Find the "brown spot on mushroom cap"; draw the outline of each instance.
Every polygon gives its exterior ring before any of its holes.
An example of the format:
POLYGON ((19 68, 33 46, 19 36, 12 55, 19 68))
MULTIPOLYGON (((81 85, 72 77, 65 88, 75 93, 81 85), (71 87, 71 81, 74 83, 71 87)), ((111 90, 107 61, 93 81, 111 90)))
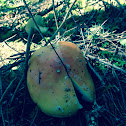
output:
POLYGON ((92 101, 94 100, 94 91, 95 93, 93 81, 90 76, 86 67, 86 64, 82 54, 80 50, 75 44, 68 42, 59 42, 56 46, 56 50, 66 66, 73 81, 73 84, 71 81, 68 77, 68 76, 63 65, 53 50, 50 45, 45 47, 42 47, 33 54, 29 62, 29 68, 27 74, 27 84, 31 97, 35 103, 39 106, 42 111, 48 115, 56 117, 66 117, 70 116, 74 114, 80 109, 82 108, 77 98, 74 88, 75 86, 83 95, 83 96, 87 98, 87 100, 92 101))

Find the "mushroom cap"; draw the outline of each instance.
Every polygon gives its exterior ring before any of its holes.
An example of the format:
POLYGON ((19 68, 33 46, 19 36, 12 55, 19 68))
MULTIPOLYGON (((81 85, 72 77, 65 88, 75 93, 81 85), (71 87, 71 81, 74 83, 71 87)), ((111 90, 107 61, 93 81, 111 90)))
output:
POLYGON ((85 97, 90 101, 92 102, 94 99, 94 92, 95 94, 94 86, 93 82, 90 76, 86 67, 86 64, 81 51, 80 50, 76 45, 70 42, 62 42, 64 41, 60 42, 55 45, 55 49, 66 66, 69 73, 74 83, 74 85, 71 81, 67 74, 63 65, 59 59, 50 45, 45 47, 42 47, 35 52, 34 53, 30 59, 29 64, 29 66, 27 74, 27 83, 28 89, 32 99, 40 108, 44 113, 50 116, 57 117, 67 117, 75 114, 78 110, 82 108, 82 106, 79 102, 75 92, 74 87, 78 89, 83 95, 85 97))
MULTIPOLYGON (((44 22, 41 16, 39 15, 35 15, 34 18, 37 24, 40 29, 40 30, 42 33, 46 33, 48 31, 48 27, 42 27, 44 22)), ((28 21, 28 22, 25 27, 25 29, 28 35, 29 33, 30 35, 30 32, 31 28, 32 28, 38 31, 38 30, 32 18, 31 17, 28 21)))

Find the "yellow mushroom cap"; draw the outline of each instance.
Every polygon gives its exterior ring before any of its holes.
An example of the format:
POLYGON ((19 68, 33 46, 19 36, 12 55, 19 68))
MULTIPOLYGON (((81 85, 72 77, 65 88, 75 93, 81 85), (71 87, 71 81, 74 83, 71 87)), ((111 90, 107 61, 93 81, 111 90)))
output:
MULTIPOLYGON (((35 17, 34 15, 34 18, 37 24, 40 29, 40 30, 42 33, 46 33, 48 31, 48 27, 43 27, 43 22, 44 24, 42 17, 40 15, 36 15, 35 17)), ((31 17, 28 21, 28 22, 25 27, 25 29, 28 35, 29 33, 30 35, 30 32, 31 28, 32 28, 38 31, 38 30, 32 18, 31 17)))
MULTIPOLYGON (((79 102, 74 89, 73 84, 69 78, 65 70, 63 65, 59 59, 50 45, 49 46, 43 47, 42 47, 35 52, 34 53, 30 59, 29 64, 29 66, 27 74, 27 84, 30 95, 33 100, 40 108, 45 114, 55 117, 67 117, 72 115, 75 114, 78 110, 82 108, 82 106, 79 102)), ((80 50, 75 44, 68 42, 59 42, 55 47, 56 50, 59 55, 66 66, 71 77, 74 82, 74 86, 78 89, 82 88, 81 89, 81 93, 85 95, 88 99, 88 100, 93 101, 94 97, 94 92, 95 92, 94 88, 93 81, 87 81, 84 79, 91 79, 86 67, 86 72, 85 69, 86 65, 82 54, 80 50), (84 77, 86 74, 86 78, 84 77)))

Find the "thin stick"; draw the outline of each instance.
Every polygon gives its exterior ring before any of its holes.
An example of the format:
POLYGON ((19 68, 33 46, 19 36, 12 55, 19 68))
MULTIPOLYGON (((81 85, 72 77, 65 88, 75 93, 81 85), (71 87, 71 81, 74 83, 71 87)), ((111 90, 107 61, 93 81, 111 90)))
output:
POLYGON ((2 95, 0 101, 0 105, 1 103, 2 102, 4 98, 7 94, 11 87, 12 87, 13 83, 17 78, 14 78, 10 83, 2 95))
POLYGON ((32 126, 36 118, 38 113, 38 109, 37 108, 36 113, 30 125, 31 126, 32 126))
POLYGON ((125 8, 124 8, 118 0, 115 0, 124 11, 126 12, 125 8))
MULTIPOLYGON (((100 76, 94 69, 89 62, 90 61, 87 61, 88 65, 90 68, 100 81, 103 87, 106 85, 104 81, 100 76)), ((107 104, 106 105, 107 101, 107 100, 104 94, 102 96, 104 100, 106 108, 108 109, 109 108, 107 104)))
POLYGON ((10 104, 11 106, 11 102, 12 103, 16 93, 18 90, 22 82, 27 75, 28 63, 29 56, 30 48, 31 34, 32 36, 32 28, 30 31, 30 35, 29 33, 28 38, 26 50, 25 64, 24 72, 21 78, 21 79, 18 84, 11 99, 10 104))
POLYGON ((122 69, 121 68, 111 64, 111 63, 106 62, 101 59, 99 59, 95 57, 90 55, 85 55, 91 59, 93 59, 98 61, 102 63, 112 67, 124 73, 126 73, 126 71, 122 69))
POLYGON ((1 70, 0 72, 0 96, 2 96, 2 85, 1 74, 1 70))
MULTIPOLYGON (((51 11, 53 10, 53 6, 52 5, 49 9, 45 9, 45 10, 36 14, 43 16, 47 14, 51 11)), ((60 1, 60 3, 58 3, 55 5, 55 9, 56 8, 64 3, 62 2, 64 1, 60 1)))
POLYGON ((55 38, 55 36, 59 31, 64 24, 69 13, 71 9, 77 0, 74 0, 74 1, 68 10, 61 24, 55 33, 53 34, 48 42, 48 43, 45 44, 51 43, 50 42, 51 40, 55 38))
POLYGON ((25 64, 25 69, 24 74, 27 75, 28 63, 30 51, 30 47, 31 43, 30 44, 32 35, 33 32, 33 29, 31 27, 30 31, 30 35, 29 33, 27 43, 26 51, 25 64))
POLYGON ((18 61, 13 63, 14 64, 5 65, 0 68, 0 71, 3 73, 7 71, 8 70, 9 70, 14 67, 18 65, 25 60, 23 59, 22 59, 18 61))
POLYGON ((117 82, 119 86, 121 93, 123 105, 123 110, 125 110, 126 112, 126 103, 123 91, 118 77, 114 69, 111 70, 113 70, 113 74, 116 79, 117 82))
POLYGON ((23 0, 24 3, 26 7, 27 8, 30 15, 33 20, 33 21, 35 24, 35 25, 37 28, 40 35, 44 40, 47 44, 46 40, 41 32, 41 31, 36 22, 28 6, 29 5, 27 5, 25 0, 23 0))
POLYGON ((106 85, 102 78, 100 76, 94 69, 89 62, 90 61, 87 61, 88 65, 95 75, 97 76, 101 83, 103 87, 106 85))
MULTIPOLYGON (((59 28, 58 25, 57 19, 56 16, 55 8, 54 4, 54 0, 52 0, 53 4, 54 17, 55 19, 57 30, 59 28)), ((58 32, 58 41, 60 37, 60 32, 58 32)))
POLYGON ((15 95, 17 92, 21 84, 24 79, 24 74, 23 74, 16 88, 10 101, 10 105, 11 105, 15 96, 15 95))
POLYGON ((10 46, 6 41, 5 43, 6 45, 13 50, 19 53, 15 48, 10 46))
MULTIPOLYGON (((5 126, 4 116, 3 115, 2 104, 0 102, 0 113, 2 118, 3 126, 5 126)), ((2 86, 1 73, 0 76, 0 96, 2 96, 2 86)))
POLYGON ((54 4, 54 0, 52 0, 53 4, 54 17, 55 19, 57 30, 58 28, 58 24, 56 16, 55 8, 54 4))
POLYGON ((6 42, 11 39, 15 37, 17 34, 14 35, 1 42, 0 43, 5 42, 6 42))

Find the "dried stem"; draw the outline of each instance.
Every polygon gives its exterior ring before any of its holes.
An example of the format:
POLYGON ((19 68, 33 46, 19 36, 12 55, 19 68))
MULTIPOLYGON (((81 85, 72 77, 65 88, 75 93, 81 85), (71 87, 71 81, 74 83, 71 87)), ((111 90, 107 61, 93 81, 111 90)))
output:
POLYGON ((1 96, 0 103, 1 105, 1 103, 6 95, 7 95, 8 92, 11 88, 14 82, 17 78, 14 78, 10 83, 4 92, 1 96))
MULTIPOLYGON (((3 114, 2 105, 0 101, 0 112, 2 119, 3 126, 5 126, 5 122, 3 114)), ((2 97, 2 86, 1 73, 0 74, 0 97, 2 97)))
MULTIPOLYGON (((54 4, 54 0, 52 0, 53 4, 53 8, 54 16, 56 24, 57 30, 59 28, 58 25, 58 24, 56 16, 55 8, 54 4)), ((58 41, 60 37, 60 32, 58 32, 58 41)))
POLYGON ((123 90, 122 91, 122 86, 121 85, 118 77, 115 70, 113 68, 112 71, 113 69, 113 74, 117 82, 117 83, 119 86, 122 98, 123 106, 123 110, 126 111, 126 103, 123 90))
POLYGON ((18 84, 11 99, 10 104, 11 105, 15 96, 15 95, 17 92, 24 79, 25 79, 27 75, 28 63, 30 50, 30 43, 33 30, 31 27, 30 34, 29 33, 28 38, 26 50, 25 64, 24 72, 21 78, 21 79, 18 84))
POLYGON ((89 55, 85 55, 91 59, 96 60, 102 63, 112 67, 116 69, 117 70, 122 71, 120 72, 126 73, 126 71, 122 69, 121 68, 111 64, 111 63, 106 62, 102 59, 99 59, 95 57, 88 54, 89 55))
POLYGON ((71 10, 71 9, 77 0, 74 0, 74 1, 71 5, 66 14, 61 24, 55 33, 53 34, 47 44, 46 42, 46 46, 49 42, 50 43, 51 40, 55 38, 55 36, 59 31, 64 24, 68 15, 71 10))

